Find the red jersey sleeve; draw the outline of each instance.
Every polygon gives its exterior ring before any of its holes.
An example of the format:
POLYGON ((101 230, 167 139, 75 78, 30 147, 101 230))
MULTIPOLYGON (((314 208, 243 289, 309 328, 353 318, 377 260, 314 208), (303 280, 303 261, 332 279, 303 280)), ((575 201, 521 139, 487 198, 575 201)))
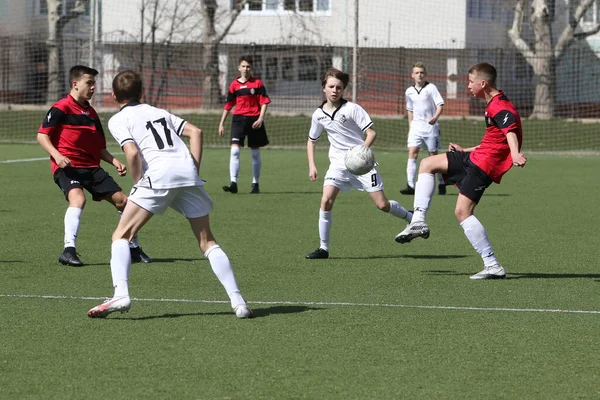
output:
POLYGON ((37 133, 45 134, 51 136, 57 131, 64 120, 65 115, 64 111, 59 108, 55 105, 48 111, 37 133))

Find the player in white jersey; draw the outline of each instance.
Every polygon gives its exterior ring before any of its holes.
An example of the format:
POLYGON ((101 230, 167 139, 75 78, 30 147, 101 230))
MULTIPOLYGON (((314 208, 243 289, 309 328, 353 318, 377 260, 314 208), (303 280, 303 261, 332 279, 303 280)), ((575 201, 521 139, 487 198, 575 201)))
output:
POLYGON ((346 152, 355 145, 364 145, 370 147, 374 142, 376 134, 372 127, 373 123, 364 109, 357 104, 348 101, 343 98, 344 91, 349 81, 349 75, 335 68, 331 68, 325 74, 322 82, 322 86, 326 101, 313 113, 307 146, 307 150, 309 169, 309 180, 316 181, 318 173, 314 160, 316 142, 320 137, 321 133, 325 130, 330 144, 329 155, 330 165, 325 175, 319 215, 319 225, 320 247, 313 252, 306 255, 307 259, 324 259, 329 257, 330 232, 332 223, 331 213, 336 197, 341 190, 346 192, 353 187, 361 191, 366 191, 379 209, 410 222, 413 215, 394 200, 389 200, 385 197, 383 183, 381 177, 375 168, 365 175, 357 176, 349 172, 345 167, 344 158, 346 152))
MULTIPOLYGON (((426 146, 430 155, 436 155, 441 148, 439 127, 438 120, 443 111, 444 100, 435 85, 426 81, 426 69, 423 63, 418 62, 413 65, 411 75, 414 80, 414 85, 409 87, 405 92, 406 104, 408 115, 409 130, 407 142, 407 146, 409 151, 406 171, 407 175, 407 187, 399 192, 408 195, 414 193, 418 154, 421 146, 426 146)), ((438 178, 438 192, 441 196, 446 193, 445 183, 441 174, 437 174, 438 178)))
POLYGON ((134 183, 129 199, 117 228, 112 235, 111 260, 111 271, 115 294, 110 300, 91 309, 88 313, 89 317, 104 317, 115 311, 127 312, 131 305, 128 283, 131 261, 128 242, 150 219, 154 214, 163 214, 169 206, 187 218, 201 250, 209 261, 213 271, 227 292, 237 318, 247 318, 253 316, 239 290, 229 259, 217 243, 210 229, 209 214, 213 207, 213 202, 203 187, 203 182, 198 175, 202 154, 202 130, 164 110, 140 103, 143 88, 141 77, 133 71, 123 71, 113 79, 113 96, 121 110, 109 120, 109 129, 124 151, 134 183), (190 137, 190 150, 179 136, 190 137))

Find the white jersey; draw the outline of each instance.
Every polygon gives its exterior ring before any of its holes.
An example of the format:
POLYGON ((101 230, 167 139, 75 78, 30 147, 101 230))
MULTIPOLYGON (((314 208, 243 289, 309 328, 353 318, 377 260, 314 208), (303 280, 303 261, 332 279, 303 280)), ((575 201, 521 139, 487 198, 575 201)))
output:
POLYGON ((364 144, 364 133, 368 128, 372 127, 373 123, 366 111, 360 105, 342 99, 339 107, 330 115, 323 110, 324 103, 313 113, 311 126, 309 134, 309 139, 316 142, 320 137, 324 129, 330 142, 329 157, 331 165, 339 166, 345 169, 344 157, 346 152, 355 145, 364 144))
POLYGON ((203 184, 198 176, 198 172, 188 148, 180 137, 187 122, 165 110, 156 108, 146 104, 130 103, 124 107, 109 120, 108 126, 112 135, 121 147, 129 142, 135 143, 138 148, 142 162, 143 176, 135 185, 155 189, 167 189, 179 187, 198 186, 203 184))
MULTIPOLYGON (((410 130, 425 135, 429 132, 433 133, 440 132, 429 125, 429 121, 435 115, 437 107, 444 105, 444 101, 436 86, 426 81, 425 85, 418 89, 414 86, 408 88, 405 93, 406 105, 406 110, 413 112, 413 119, 411 125, 410 130)), ((439 127, 436 121, 435 128, 439 127)))

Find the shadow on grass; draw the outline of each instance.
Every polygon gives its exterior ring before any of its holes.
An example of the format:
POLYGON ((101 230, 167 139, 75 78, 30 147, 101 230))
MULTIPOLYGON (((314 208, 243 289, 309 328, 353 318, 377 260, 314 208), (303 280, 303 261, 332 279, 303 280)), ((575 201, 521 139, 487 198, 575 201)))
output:
MULTIPOLYGON (((322 191, 281 191, 277 192, 273 191, 269 191, 265 192, 261 190, 259 195, 309 195, 322 194, 322 191)), ((245 193, 241 192, 237 193, 242 195, 247 194, 251 194, 249 193, 245 193)))
POLYGON ((363 260, 374 259, 401 259, 405 258, 416 259, 452 259, 465 258, 468 256, 460 255, 436 255, 408 254, 395 254, 393 255, 383 255, 363 256, 351 257, 353 256, 345 257, 329 257, 329 259, 363 260))
MULTIPOLYGON (((252 308, 254 313, 254 318, 259 318, 279 314, 292 314, 310 311, 322 310, 323 308, 310 307, 295 305, 276 305, 276 306, 257 308, 252 308)), ((127 317, 113 318, 113 320, 128 320, 135 321, 159 319, 167 319, 198 316, 221 316, 234 317, 233 311, 229 312, 208 312, 186 313, 171 313, 151 316, 133 317, 127 317)))
POLYGON ((23 263, 26 261, 22 260, 0 260, 0 263, 23 263))

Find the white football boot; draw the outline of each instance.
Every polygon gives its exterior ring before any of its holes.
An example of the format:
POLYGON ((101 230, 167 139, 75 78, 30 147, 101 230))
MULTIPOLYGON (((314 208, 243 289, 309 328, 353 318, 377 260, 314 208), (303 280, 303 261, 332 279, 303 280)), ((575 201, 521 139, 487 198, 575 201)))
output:
POLYGON ((253 311, 246 305, 248 304, 240 304, 234 308, 234 311, 236 315, 236 317, 241 319, 248 318, 252 318, 254 315, 253 311))
POLYGON ((131 306, 131 301, 129 295, 124 297, 119 297, 110 299, 88 311, 88 317, 93 318, 102 318, 114 312, 118 311, 122 313, 125 313, 129 311, 131 306))
POLYGON ((425 239, 429 238, 430 234, 430 230, 425 222, 412 222, 406 226, 406 228, 395 237, 395 241, 399 243, 408 243, 415 238, 421 237, 425 239))
POLYGON ((504 279, 506 276, 505 272, 503 268, 500 264, 498 264, 491 266, 484 266, 484 270, 481 271, 475 274, 470 276, 470 279, 476 280, 491 279, 504 279))

